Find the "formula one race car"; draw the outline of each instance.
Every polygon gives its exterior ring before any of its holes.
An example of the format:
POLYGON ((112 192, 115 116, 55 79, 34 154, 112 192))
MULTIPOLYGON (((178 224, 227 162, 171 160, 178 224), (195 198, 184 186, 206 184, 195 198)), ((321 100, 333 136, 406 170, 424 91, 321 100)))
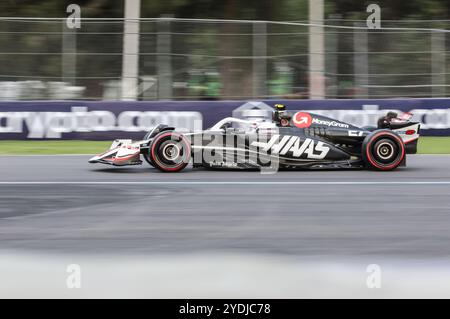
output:
POLYGON ((307 112, 288 112, 283 105, 277 104, 271 120, 251 121, 229 117, 222 120, 209 129, 200 132, 184 133, 177 132, 174 128, 161 124, 152 129, 141 141, 123 140, 115 140, 109 150, 90 159, 89 163, 100 163, 118 166, 142 164, 141 155, 147 163, 164 172, 180 172, 191 160, 194 167, 203 167, 229 169, 246 169, 279 168, 283 169, 306 168, 310 169, 331 168, 368 168, 378 170, 391 170, 406 164, 405 154, 416 154, 420 127, 419 123, 410 121, 412 114, 404 113, 399 117, 395 112, 390 112, 379 120, 377 127, 359 127, 323 116, 307 112))

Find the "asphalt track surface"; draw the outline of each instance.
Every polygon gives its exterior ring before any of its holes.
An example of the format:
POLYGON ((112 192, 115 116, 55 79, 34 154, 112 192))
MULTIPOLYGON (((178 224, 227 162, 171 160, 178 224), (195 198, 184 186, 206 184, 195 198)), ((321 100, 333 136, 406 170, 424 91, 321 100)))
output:
POLYGON ((357 171, 286 171, 268 175, 257 172, 227 171, 215 171, 189 168, 180 173, 171 174, 161 173, 147 165, 119 168, 88 164, 88 156, 0 156, 0 250, 34 253, 66 253, 132 255, 150 256, 157 254, 214 253, 260 254, 272 256, 319 257, 377 256, 401 258, 450 257, 450 156, 415 155, 408 158, 408 166, 391 172, 357 171))

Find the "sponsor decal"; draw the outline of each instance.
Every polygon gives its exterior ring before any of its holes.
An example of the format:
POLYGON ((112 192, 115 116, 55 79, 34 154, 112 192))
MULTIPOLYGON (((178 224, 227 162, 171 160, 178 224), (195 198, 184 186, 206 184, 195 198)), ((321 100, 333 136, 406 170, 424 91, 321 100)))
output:
POLYGON ((326 120, 318 118, 312 117, 311 114, 304 112, 297 112, 293 117, 293 122, 296 127, 301 128, 307 128, 311 126, 313 124, 326 126, 331 127, 349 128, 349 125, 344 123, 339 122, 334 120, 326 120))
POLYGON ((126 145, 122 145, 121 148, 131 150, 140 150, 140 147, 138 146, 126 145))
POLYGON ((275 135, 267 142, 255 141, 251 143, 252 146, 259 147, 266 152, 270 151, 271 154, 280 155, 287 155, 288 153, 295 157, 299 158, 304 155, 309 159, 324 159, 328 153, 330 149, 326 144, 320 141, 315 141, 309 138, 302 142, 299 136, 291 136, 285 135, 280 139, 280 135, 275 135))
POLYGON ((312 118, 310 114, 309 113, 301 112, 297 112, 293 117, 293 122, 296 127, 301 128, 305 128, 309 127, 312 123, 312 118))
POLYGON ((412 129, 407 129, 409 130, 393 130, 400 135, 412 135, 416 134, 416 131, 412 129))
POLYGON ((87 107, 75 107, 71 107, 71 112, 0 112, 0 133, 25 133, 25 127, 28 132, 27 138, 62 138, 62 134, 74 132, 105 132, 112 131, 135 132, 145 132, 150 130, 159 124, 163 123, 175 127, 180 131, 189 131, 198 129, 202 123, 202 116, 200 112, 180 111, 170 111, 166 112, 156 111, 126 111, 122 112, 117 115, 110 111, 89 111, 87 107))
POLYGON ((349 125, 347 124, 338 122, 333 120, 329 121, 330 120, 324 120, 316 118, 313 118, 312 122, 313 124, 322 125, 330 127, 336 127, 345 128, 349 128, 349 125))
POLYGON ((209 164, 209 166, 214 167, 221 167, 234 168, 238 167, 238 163, 236 162, 232 162, 214 161, 210 161, 209 164))
MULTIPOLYGON (((76 105, 67 110, 67 102, 53 102, 48 106, 44 102, 34 101, 30 102, 0 102, 0 139, 67 139, 78 138, 101 139, 113 139, 118 137, 137 138, 135 132, 146 132, 158 124, 167 124, 176 128, 181 131, 196 131, 200 129, 209 127, 234 110, 241 113, 233 112, 233 116, 252 119, 263 119, 271 121, 273 109, 265 103, 257 102, 246 103, 239 107, 240 101, 226 102, 208 102, 210 107, 197 107, 197 102, 177 102, 176 105, 168 102, 167 108, 161 109, 161 102, 124 103, 96 102, 95 109, 76 105)), ((340 101, 292 101, 293 105, 288 104, 287 108, 297 115, 293 120, 298 119, 296 125, 308 127, 312 125, 313 118, 309 124, 308 115, 312 117, 309 112, 332 119, 339 123, 349 123, 351 127, 376 126, 378 119, 389 111, 396 111, 401 118, 408 111, 413 114, 411 121, 421 123, 420 130, 427 135, 448 135, 450 130, 450 99, 402 99, 400 100, 363 100, 359 102, 350 103, 344 100, 340 101), (331 103, 322 108, 323 103, 331 103), (302 119, 306 115, 306 120, 302 119)))
MULTIPOLYGON (((319 109, 314 109, 314 113, 334 119, 339 122, 351 123, 353 125, 358 127, 367 126, 375 126, 379 118, 386 115, 390 111, 396 112, 402 115, 402 110, 391 108, 380 109, 380 105, 371 105, 370 109, 367 105, 362 105, 362 109, 358 110, 340 109, 337 108, 333 110, 319 109)), ((430 130, 428 129, 439 130, 450 129, 450 108, 432 109, 417 108, 409 110, 410 121, 415 122, 421 122, 421 130, 430 130)))

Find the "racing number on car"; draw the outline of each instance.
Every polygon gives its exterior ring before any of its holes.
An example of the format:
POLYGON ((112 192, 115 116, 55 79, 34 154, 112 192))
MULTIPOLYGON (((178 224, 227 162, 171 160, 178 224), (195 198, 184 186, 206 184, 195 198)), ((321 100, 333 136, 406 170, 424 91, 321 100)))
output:
POLYGON ((349 136, 354 137, 359 137, 363 136, 364 132, 363 131, 349 130, 348 133, 349 136))
POLYGON ((297 128, 305 128, 309 127, 312 123, 312 118, 310 114, 309 113, 301 112, 297 112, 293 117, 293 122, 297 128))

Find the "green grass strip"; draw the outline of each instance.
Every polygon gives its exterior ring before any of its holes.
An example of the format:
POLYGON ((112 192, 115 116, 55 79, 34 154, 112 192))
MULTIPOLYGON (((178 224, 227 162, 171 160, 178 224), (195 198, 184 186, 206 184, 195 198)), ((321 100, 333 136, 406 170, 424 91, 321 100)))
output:
MULTIPOLYGON (((54 141, 15 141, 7 140, 5 141, 0 141, 0 155, 42 155, 65 154, 97 154, 107 150, 113 141, 88 141, 76 140, 54 141)), ((418 154, 450 154, 450 137, 422 137, 419 139, 418 150, 418 154)))

